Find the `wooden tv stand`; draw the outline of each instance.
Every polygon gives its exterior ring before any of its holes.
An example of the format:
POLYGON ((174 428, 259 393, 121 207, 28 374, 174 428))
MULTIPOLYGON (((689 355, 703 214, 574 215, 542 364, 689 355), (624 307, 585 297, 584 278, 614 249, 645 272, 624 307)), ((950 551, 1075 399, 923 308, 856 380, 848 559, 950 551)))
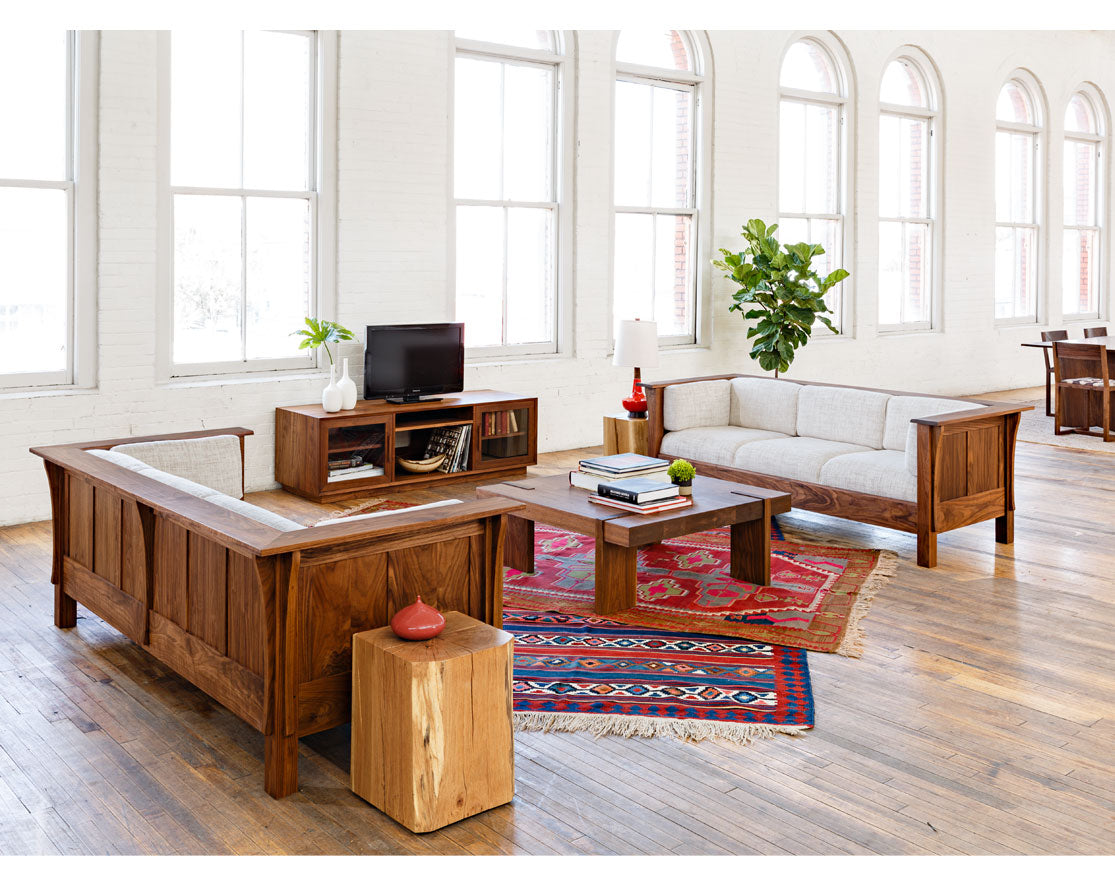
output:
POLYGON ((322 503, 352 498, 382 490, 435 485, 439 482, 521 472, 537 462, 537 398, 486 390, 443 395, 442 400, 397 404, 381 400, 359 401, 353 410, 328 413, 318 404, 276 408, 276 478, 287 491, 322 503), (471 441, 461 472, 410 473, 396 465, 396 458, 422 459, 428 439, 441 427, 471 424, 471 441), (359 456, 370 469, 354 476, 330 471, 329 462, 359 456))

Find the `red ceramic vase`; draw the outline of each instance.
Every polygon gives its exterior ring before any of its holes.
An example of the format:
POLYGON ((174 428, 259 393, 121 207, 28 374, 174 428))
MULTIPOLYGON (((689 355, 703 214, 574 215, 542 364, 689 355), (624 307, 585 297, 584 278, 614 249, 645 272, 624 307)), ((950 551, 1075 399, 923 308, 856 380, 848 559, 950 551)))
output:
POLYGON ((414 641, 431 639, 441 633, 445 625, 445 618, 439 611, 423 602, 419 595, 414 603, 398 611, 391 619, 390 626, 395 634, 401 638, 414 641))

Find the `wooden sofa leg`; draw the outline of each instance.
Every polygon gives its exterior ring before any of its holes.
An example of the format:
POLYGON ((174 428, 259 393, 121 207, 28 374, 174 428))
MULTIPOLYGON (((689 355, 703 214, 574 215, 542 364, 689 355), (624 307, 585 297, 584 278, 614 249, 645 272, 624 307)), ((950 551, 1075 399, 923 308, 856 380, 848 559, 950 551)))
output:
POLYGON ((1014 510, 1008 510, 1001 516, 996 518, 995 522, 996 532, 996 542, 1003 544, 1012 544, 1014 540, 1014 510))
POLYGON ((70 628, 76 626, 77 610, 77 605, 75 600, 64 593, 61 582, 55 585, 54 625, 59 628, 70 628))
POLYGON ((265 790, 271 797, 279 799, 298 791, 298 738, 294 735, 276 735, 265 735, 265 790))
POLYGON ((917 565, 921 567, 930 568, 934 568, 937 564, 937 534, 933 532, 919 530, 917 534, 917 565))

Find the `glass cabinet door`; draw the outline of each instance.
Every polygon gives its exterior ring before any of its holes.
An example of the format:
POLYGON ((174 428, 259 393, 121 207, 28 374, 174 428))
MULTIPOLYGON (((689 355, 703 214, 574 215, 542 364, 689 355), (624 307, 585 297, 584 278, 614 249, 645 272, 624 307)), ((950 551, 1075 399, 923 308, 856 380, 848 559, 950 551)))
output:
POLYGON ((353 425, 332 427, 327 430, 327 456, 326 485, 344 484, 357 480, 384 476, 387 464, 386 446, 387 424, 383 420, 353 425))
POLYGON ((479 451, 479 463, 493 463, 516 458, 526 459, 530 456, 531 450, 530 438, 532 409, 528 406, 502 410, 484 411, 480 414, 479 451))

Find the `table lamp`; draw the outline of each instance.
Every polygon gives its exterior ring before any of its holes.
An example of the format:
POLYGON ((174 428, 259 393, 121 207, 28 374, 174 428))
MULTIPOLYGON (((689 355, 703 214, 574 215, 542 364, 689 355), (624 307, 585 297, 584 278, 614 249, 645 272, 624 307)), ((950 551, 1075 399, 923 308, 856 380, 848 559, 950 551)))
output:
POLYGON ((622 320, 618 322, 613 362, 614 366, 634 367, 633 385, 631 394, 622 400, 623 407, 627 410, 629 418, 645 418, 647 414, 647 400, 640 383, 642 366, 655 366, 658 362, 658 344, 656 323, 652 320, 641 320, 637 318, 633 320, 622 320))

